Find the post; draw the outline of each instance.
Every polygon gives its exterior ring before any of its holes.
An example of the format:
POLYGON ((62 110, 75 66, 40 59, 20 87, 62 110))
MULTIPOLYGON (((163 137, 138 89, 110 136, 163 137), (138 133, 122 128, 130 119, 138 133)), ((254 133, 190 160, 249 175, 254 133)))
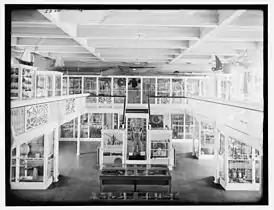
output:
POLYGON ((54 169, 53 180, 54 178, 53 182, 57 182, 59 181, 58 176, 59 178, 59 146, 60 130, 60 126, 59 126, 55 129, 54 136, 54 169))
POLYGON ((215 126, 214 131, 215 129, 214 149, 214 156, 216 163, 215 162, 216 166, 215 175, 214 179, 214 183, 217 184, 218 182, 219 174, 218 176, 219 172, 218 174, 219 169, 219 165, 218 152, 218 148, 220 147, 219 143, 219 139, 217 127, 217 122, 215 122, 215 126))
POLYGON ((76 155, 79 156, 80 154, 80 119, 81 115, 79 115, 77 119, 78 120, 77 131, 78 129, 77 136, 77 150, 76 155))

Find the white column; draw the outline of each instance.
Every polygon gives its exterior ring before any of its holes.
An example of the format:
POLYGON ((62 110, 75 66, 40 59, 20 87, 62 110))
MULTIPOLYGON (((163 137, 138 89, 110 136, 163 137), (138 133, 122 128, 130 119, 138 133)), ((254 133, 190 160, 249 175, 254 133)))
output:
POLYGON ((15 182, 19 183, 17 182, 19 182, 20 170, 20 145, 21 144, 17 143, 16 148, 16 169, 15 182))
POLYGON ((52 93, 53 91, 52 96, 55 96, 56 90, 56 74, 54 74, 52 78, 53 78, 52 85, 52 93))
POLYGON ((256 163, 255 158, 255 150, 256 149, 252 148, 252 184, 255 184, 255 161, 256 163))
POLYGON ((186 127, 185 123, 186 119, 186 111, 184 111, 184 115, 183 126, 184 132, 183 139, 187 139, 185 138, 186 136, 186 131, 185 127, 186 127))
POLYGON ((69 87, 70 83, 69 76, 67 76, 67 95, 71 95, 69 93, 69 87))
MULTIPOLYGON (((159 79, 155 78, 155 96, 157 96, 158 84, 158 80, 159 79)), ((155 104, 157 104, 157 98, 155 98, 155 104)))
POLYGON ((193 116, 193 128, 192 132, 193 146, 192 156, 195 156, 195 130, 196 122, 196 118, 194 118, 194 113, 193 116))
POLYGON ((140 104, 143 104, 143 78, 140 77, 140 82, 141 80, 140 85, 140 101, 141 99, 140 104))
MULTIPOLYGON (((172 78, 170 78, 170 87, 169 96, 172 96, 172 78)), ((172 104, 172 98, 169 98, 169 104, 172 104)))
POLYGON ((198 132, 199 131, 198 135, 199 133, 198 138, 198 159, 201 155, 201 135, 202 127, 202 123, 199 119, 198 121, 199 125, 199 126, 198 132))
POLYGON ((53 171, 54 175, 53 176, 54 180, 52 181, 57 182, 58 182, 59 178, 58 180, 59 174, 59 146, 60 130, 60 126, 55 129, 54 138, 54 173, 53 171))
POLYGON ((85 93, 84 92, 84 77, 82 75, 81 80, 81 94, 85 93))
POLYGON ((48 175, 47 177, 48 169, 48 154, 49 156, 48 145, 49 141, 48 140, 49 136, 48 133, 45 133, 44 136, 44 161, 43 180, 44 184, 47 184, 48 180, 48 175))
POLYGON ((79 156, 80 154, 80 119, 81 115, 79 115, 77 119, 78 120, 77 131, 78 129, 77 136, 77 150, 76 155, 79 156))

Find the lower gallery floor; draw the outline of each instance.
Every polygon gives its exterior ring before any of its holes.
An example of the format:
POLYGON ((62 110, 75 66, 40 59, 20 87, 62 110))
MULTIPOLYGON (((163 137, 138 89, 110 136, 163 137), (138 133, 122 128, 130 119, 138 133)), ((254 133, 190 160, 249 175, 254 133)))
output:
MULTIPOLYGON (((96 164, 96 154, 97 142, 81 142, 81 153, 78 160, 76 156, 76 142, 60 142, 60 164, 60 175, 59 182, 55 183, 46 190, 14 190, 11 192, 14 197, 13 201, 18 199, 26 201, 43 202, 88 202, 92 203, 91 197, 93 192, 100 192, 99 179, 99 170, 96 164)), ((256 202, 260 200, 261 192, 249 191, 225 191, 220 186, 213 184, 214 168, 214 160, 199 160, 191 157, 192 145, 192 141, 186 141, 174 144, 176 151, 176 166, 172 172, 172 192, 179 192, 179 197, 181 202, 192 203, 221 203, 256 202)), ((103 188, 105 192, 129 192, 133 190, 131 186, 107 186, 103 188)), ((166 186, 138 186, 137 190, 141 192, 167 191, 166 186)), ((20 203, 10 203, 15 205, 20 203)))

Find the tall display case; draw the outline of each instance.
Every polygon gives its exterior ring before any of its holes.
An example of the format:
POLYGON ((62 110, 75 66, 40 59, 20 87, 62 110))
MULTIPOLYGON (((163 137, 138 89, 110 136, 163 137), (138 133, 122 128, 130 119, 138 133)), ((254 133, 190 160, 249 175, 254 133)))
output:
POLYGON ((13 64, 11 67, 11 99, 25 99, 34 98, 35 96, 35 82, 36 72, 37 68, 35 67, 18 64, 13 64))
POLYGON ((172 141, 171 143, 172 135, 172 130, 167 130, 163 129, 159 130, 159 129, 155 130, 152 129, 148 130, 148 153, 149 159, 148 164, 161 165, 165 165, 170 168, 171 171, 174 164, 174 155, 175 155, 172 150, 172 141))
POLYGON ((216 134, 215 123, 209 121, 209 120, 201 118, 198 117, 198 118, 194 120, 194 128, 192 132, 193 134, 193 154, 196 158, 200 159, 201 158, 214 158, 215 146, 215 138, 216 134))
POLYGON ((28 141, 16 144, 12 149, 11 156, 11 178, 10 176, 11 189, 47 189, 53 181, 54 159, 54 135, 52 131, 48 133, 28 141))
POLYGON ((215 178, 217 183, 219 183, 226 190, 253 190, 255 191, 260 190, 261 180, 261 155, 259 150, 251 147, 245 143, 240 139, 236 138, 232 135, 221 133, 219 130, 218 135, 218 140, 216 144, 218 154, 216 155, 217 159, 217 169, 215 178))
POLYGON ((35 67, 18 64, 13 64, 11 67, 11 99, 28 99, 48 97, 55 96, 59 96, 63 93, 61 89, 62 73, 61 72, 51 71, 40 71, 35 67))
POLYGON ((126 135, 126 131, 125 130, 109 129, 105 129, 107 130, 102 130, 102 137, 100 149, 99 151, 100 155, 99 161, 100 163, 100 168, 107 165, 113 165, 120 166, 125 163, 125 152, 124 148, 126 135))

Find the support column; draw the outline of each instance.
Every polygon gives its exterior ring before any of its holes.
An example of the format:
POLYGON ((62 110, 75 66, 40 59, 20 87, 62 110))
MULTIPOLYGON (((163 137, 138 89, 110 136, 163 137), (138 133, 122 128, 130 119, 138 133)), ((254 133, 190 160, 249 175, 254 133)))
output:
POLYGON ((59 181, 58 176, 59 178, 59 146, 60 130, 60 126, 56 128, 54 134, 54 167, 53 182, 57 182, 59 181))
POLYGON ((77 150, 76 155, 79 156, 80 154, 80 119, 81 115, 80 114, 77 118, 78 122, 77 129, 78 133, 77 131, 77 150))
POLYGON ((198 128, 199 133, 198 138, 198 158, 200 158, 201 154, 201 138, 202 124, 201 120, 199 121, 198 119, 199 126, 199 130, 198 128))

